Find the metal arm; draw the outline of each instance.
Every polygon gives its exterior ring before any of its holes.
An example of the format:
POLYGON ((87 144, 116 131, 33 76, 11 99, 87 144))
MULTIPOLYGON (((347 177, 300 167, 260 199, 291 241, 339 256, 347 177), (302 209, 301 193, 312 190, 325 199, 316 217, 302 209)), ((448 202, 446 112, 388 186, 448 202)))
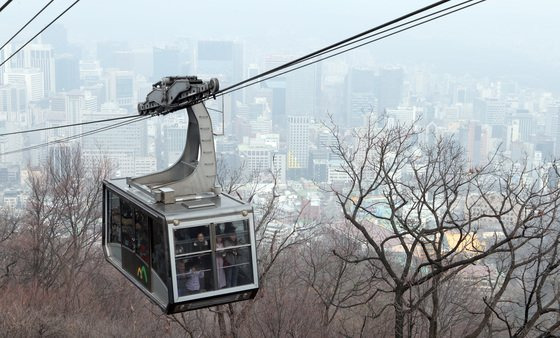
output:
POLYGON ((140 114, 149 111, 153 111, 157 114, 164 114, 181 109, 186 107, 189 122, 185 147, 182 155, 174 165, 162 171, 135 178, 127 178, 127 183, 153 196, 155 200, 166 204, 174 203, 178 200, 184 200, 215 196, 221 192, 220 187, 215 185, 216 179, 216 160, 211 119, 202 99, 211 95, 219 87, 216 78, 204 83, 201 81, 193 86, 190 81, 196 77, 182 77, 180 78, 166 78, 154 85, 154 90, 148 94, 146 102, 138 105, 140 114), (176 83, 168 79, 178 79, 176 83), (185 91, 178 90, 181 88, 186 89, 185 91), (165 82, 165 86, 160 84, 165 82))

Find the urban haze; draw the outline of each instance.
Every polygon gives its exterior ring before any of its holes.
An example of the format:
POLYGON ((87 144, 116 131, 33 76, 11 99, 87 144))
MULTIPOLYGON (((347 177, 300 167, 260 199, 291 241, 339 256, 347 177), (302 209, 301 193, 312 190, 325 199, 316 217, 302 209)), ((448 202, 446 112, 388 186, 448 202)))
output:
MULTIPOLYGON (((67 157, 78 158, 84 174, 102 166, 105 174, 87 178, 92 185, 79 194, 99 194, 102 179, 142 176, 172 166, 184 150, 188 120, 182 111, 86 135, 119 122, 84 123, 138 114, 137 106, 163 77, 192 75, 204 80, 217 77, 222 89, 426 5, 430 1, 205 1, 82 1, 0 67, 0 269, 7 272, 0 278, 1 312, 16 308, 13 316, 0 315, 0 330, 18 335, 75 335, 264 336, 309 336, 552 337, 560 331, 559 257, 560 170, 556 159, 560 157, 560 22, 558 1, 490 0, 374 43, 204 102, 211 112, 218 169, 217 183, 237 198, 251 202, 255 209, 256 237, 261 288, 254 300, 166 317, 128 281, 107 266, 101 250, 101 199, 86 200, 94 216, 86 222, 79 209, 83 200, 56 205, 56 179, 62 179, 67 157), (41 128, 45 131, 10 135, 4 134, 41 128), (99 277, 87 277, 98 268, 99 277)), ((46 3, 15 0, 0 13, 0 44, 7 40, 46 3)), ((1 63, 74 1, 56 2, 0 51, 1 63)))

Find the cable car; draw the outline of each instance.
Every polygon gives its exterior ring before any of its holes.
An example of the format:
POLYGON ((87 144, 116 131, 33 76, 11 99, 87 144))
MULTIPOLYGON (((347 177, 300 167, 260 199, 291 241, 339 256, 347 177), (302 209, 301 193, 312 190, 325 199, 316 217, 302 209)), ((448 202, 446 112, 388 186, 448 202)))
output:
POLYGON ((224 193, 215 185, 216 175, 216 163, 212 127, 208 112, 202 101, 217 92, 219 86, 216 79, 204 82, 194 77, 168 77, 155 84, 145 103, 138 104, 140 114, 163 114, 186 108, 189 121, 185 149, 177 163, 163 171, 140 177, 111 179, 103 181, 103 233, 102 244, 106 260, 142 291, 167 314, 180 312, 254 298, 258 289, 258 281, 253 213, 253 209, 250 204, 224 193))

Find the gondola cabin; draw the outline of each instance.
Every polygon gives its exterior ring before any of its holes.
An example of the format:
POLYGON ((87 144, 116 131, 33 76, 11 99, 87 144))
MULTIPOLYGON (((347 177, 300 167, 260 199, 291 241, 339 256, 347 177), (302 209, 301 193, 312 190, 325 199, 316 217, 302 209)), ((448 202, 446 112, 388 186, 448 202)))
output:
POLYGON ((253 216, 252 207, 224 193, 215 197, 172 204, 157 203, 127 184, 125 179, 104 181, 104 216, 103 245, 107 260, 167 313, 180 312, 253 298, 258 288, 253 216))
POLYGON ((180 312, 253 298, 258 290, 258 281, 253 213, 251 205, 221 192, 220 186, 216 186, 216 161, 211 120, 203 100, 215 94, 218 89, 217 78, 205 82, 193 76, 164 78, 153 86, 153 90, 148 94, 146 102, 139 104, 138 109, 141 115, 160 115, 186 108, 188 120, 187 138, 183 153, 177 162, 167 169, 140 177, 107 180, 103 182, 103 234, 102 243, 105 256, 108 261, 168 314, 180 312))

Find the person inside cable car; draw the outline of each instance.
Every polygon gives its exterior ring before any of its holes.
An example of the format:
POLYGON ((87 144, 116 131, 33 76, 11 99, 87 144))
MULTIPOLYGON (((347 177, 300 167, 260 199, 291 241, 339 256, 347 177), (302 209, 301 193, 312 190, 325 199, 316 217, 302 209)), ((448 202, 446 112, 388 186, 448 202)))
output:
MULTIPOLYGON (((237 259, 238 253, 237 249, 230 249, 225 251, 224 264, 225 268, 226 282, 226 287, 232 287, 237 286, 237 278, 238 274, 237 259)), ((224 244, 225 247, 236 246, 238 245, 236 232, 232 232, 228 237, 225 237, 224 244)))
POLYGON ((222 288, 226 287, 226 277, 224 269, 224 264, 225 252, 222 250, 224 247, 223 241, 221 237, 216 237, 216 264, 218 284, 218 289, 222 289, 222 288))
MULTIPOLYGON (((211 252, 206 254, 201 254, 198 258, 199 269, 204 272, 208 272, 203 276, 203 282, 201 286, 204 290, 209 290, 213 289, 213 284, 211 271, 212 267, 211 262, 211 252)), ((206 238, 203 232, 198 232, 195 240, 192 245, 192 248, 191 252, 197 252, 206 251, 210 250, 210 244, 206 238)))
POLYGON ((201 291, 201 280, 204 276, 204 271, 199 270, 198 264, 196 260, 192 260, 190 267, 185 274, 186 276, 186 295, 197 293, 201 291))
POLYGON ((232 222, 227 222, 225 223, 219 223, 216 227, 216 234, 219 236, 225 237, 230 234, 233 233, 235 233, 236 229, 232 222))
POLYGON ((186 262, 182 260, 178 261, 177 261, 176 265, 177 275, 177 281, 178 293, 179 297, 184 296, 187 294, 187 285, 186 266, 186 262))
POLYGON ((192 249, 191 252, 205 251, 210 249, 209 243, 208 242, 205 238, 204 234, 202 232, 198 232, 198 233, 195 240, 192 245, 192 249))

